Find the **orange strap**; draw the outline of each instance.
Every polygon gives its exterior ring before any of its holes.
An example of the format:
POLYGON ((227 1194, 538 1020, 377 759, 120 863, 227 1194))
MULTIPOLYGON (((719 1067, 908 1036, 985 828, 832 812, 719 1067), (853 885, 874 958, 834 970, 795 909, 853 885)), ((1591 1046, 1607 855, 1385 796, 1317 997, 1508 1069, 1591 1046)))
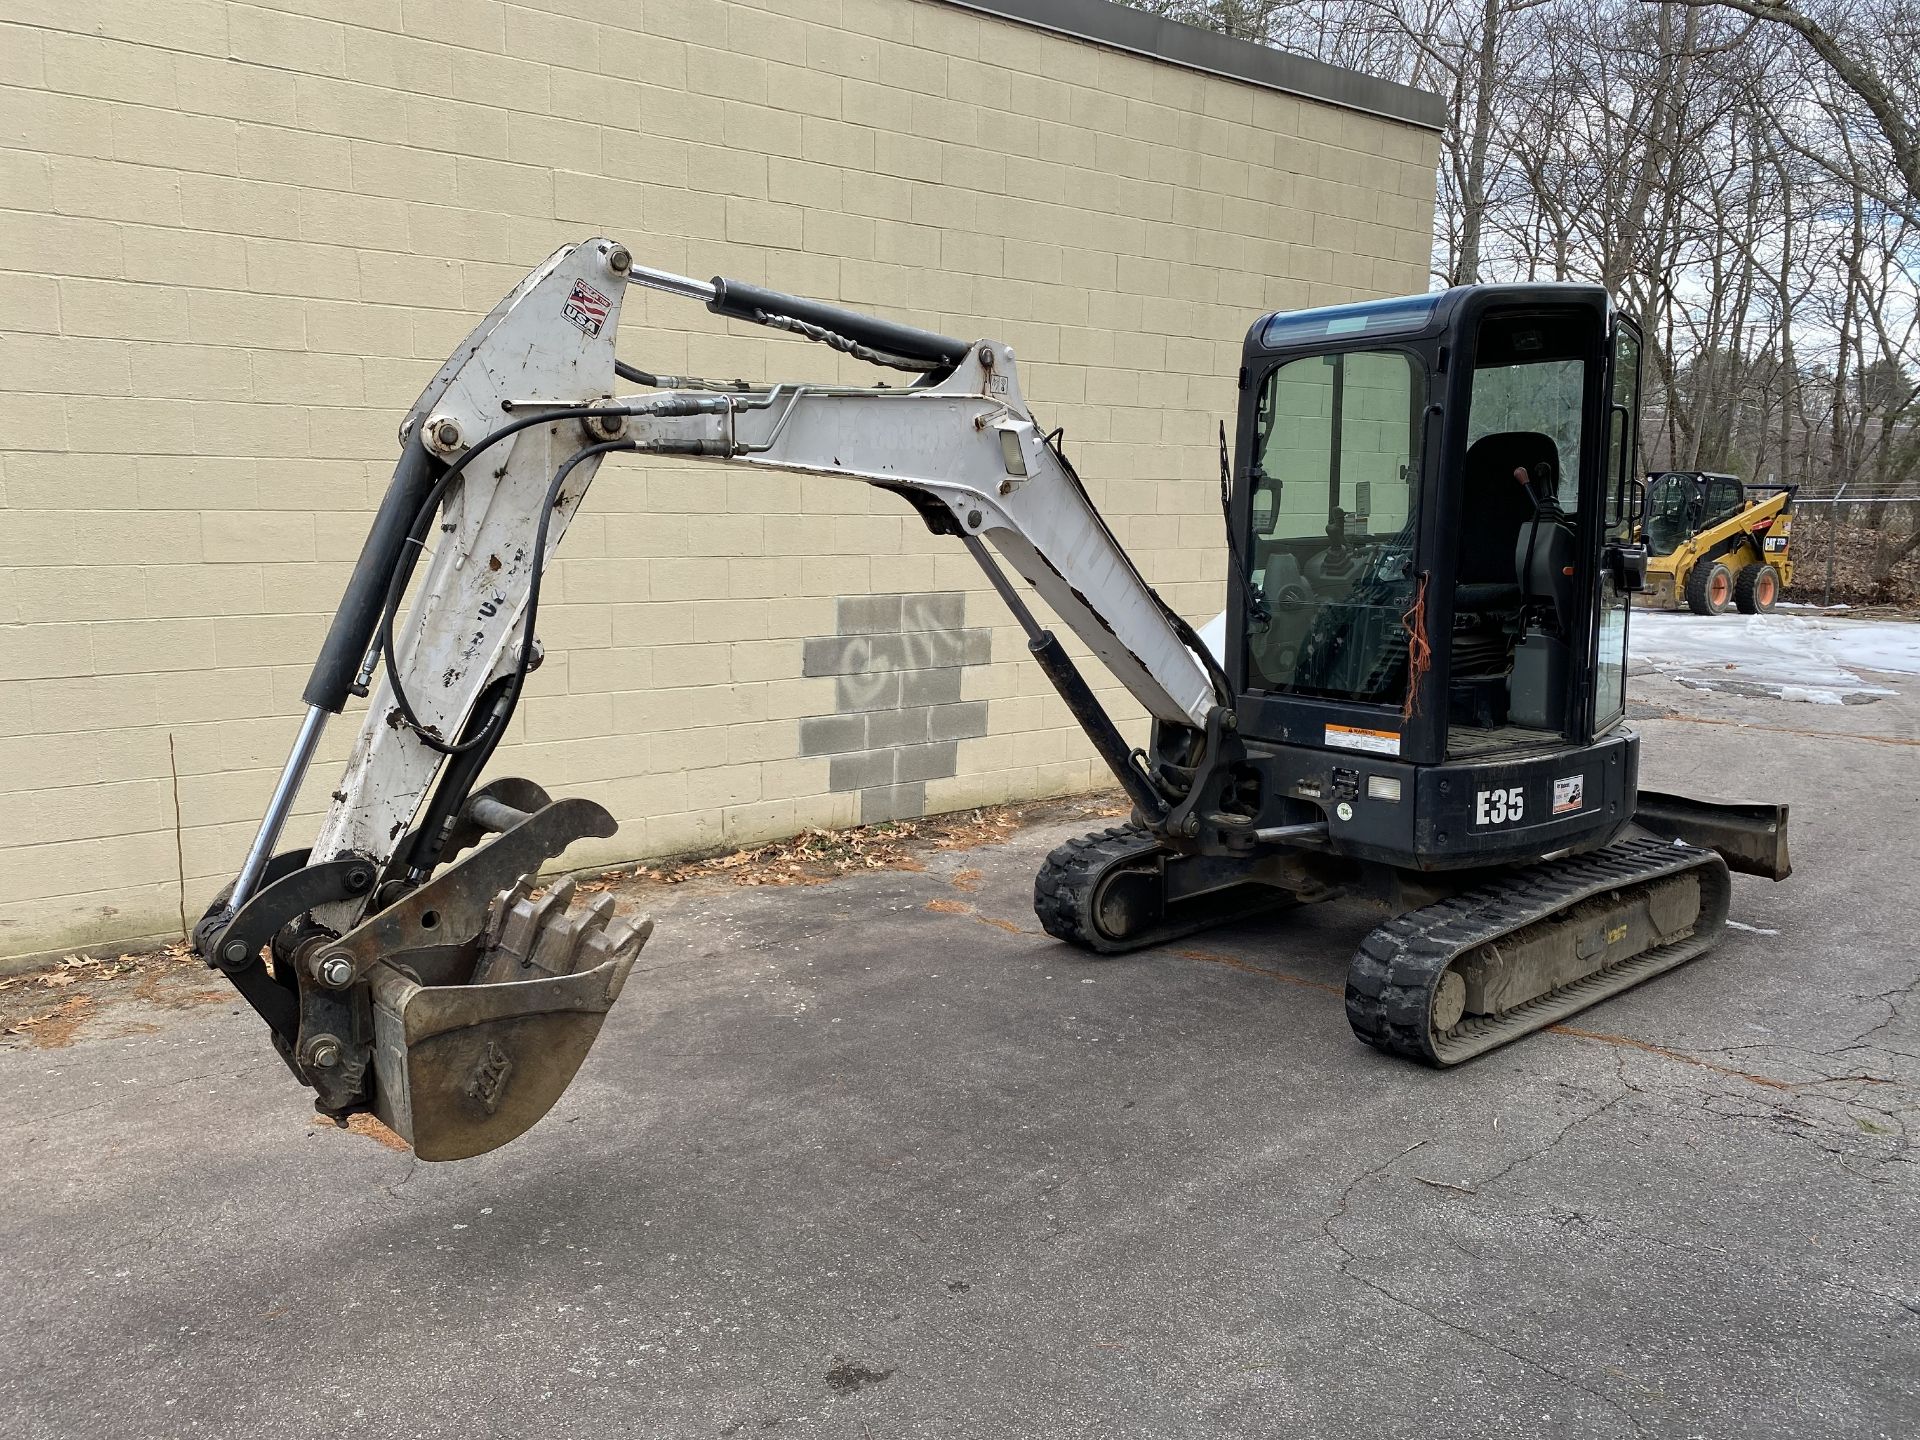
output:
POLYGON ((1401 618, 1408 635, 1408 669, 1406 694, 1402 712, 1403 724, 1410 722, 1418 711, 1419 688, 1431 665, 1431 652, 1427 632, 1426 598, 1429 574, 1421 571, 1413 603, 1401 618))

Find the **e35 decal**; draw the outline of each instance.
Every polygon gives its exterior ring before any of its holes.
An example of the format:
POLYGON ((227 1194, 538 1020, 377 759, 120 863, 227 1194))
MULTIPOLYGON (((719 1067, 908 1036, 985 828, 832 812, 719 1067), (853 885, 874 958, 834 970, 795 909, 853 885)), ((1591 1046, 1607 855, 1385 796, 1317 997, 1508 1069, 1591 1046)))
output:
POLYGON ((1524 791, 1521 786, 1478 791, 1475 800, 1474 825, 1483 826, 1517 823, 1522 820, 1524 813, 1524 791))

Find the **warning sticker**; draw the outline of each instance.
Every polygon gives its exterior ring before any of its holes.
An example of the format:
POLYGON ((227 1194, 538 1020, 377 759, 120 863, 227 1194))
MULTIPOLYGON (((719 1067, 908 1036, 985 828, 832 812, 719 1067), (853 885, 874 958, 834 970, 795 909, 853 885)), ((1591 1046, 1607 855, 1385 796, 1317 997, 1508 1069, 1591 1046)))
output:
POLYGON ((590 336, 599 336, 611 309, 610 298, 585 282, 576 280, 563 307, 563 315, 590 336))
POLYGON ((1325 744, 1329 746, 1396 756, 1401 753, 1401 738, 1398 732, 1329 724, 1325 728, 1325 744))
POLYGON ((1580 810, 1583 806, 1584 778, 1581 774, 1554 780, 1552 813, 1556 815, 1580 810))

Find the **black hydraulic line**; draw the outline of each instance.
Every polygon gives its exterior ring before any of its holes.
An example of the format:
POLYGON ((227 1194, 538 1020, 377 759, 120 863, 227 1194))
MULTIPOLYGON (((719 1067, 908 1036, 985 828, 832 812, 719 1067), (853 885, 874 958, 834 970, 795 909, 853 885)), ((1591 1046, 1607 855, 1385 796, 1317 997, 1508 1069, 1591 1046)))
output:
POLYGON ((789 318, 837 334, 889 356, 953 367, 966 356, 971 343, 845 308, 756 286, 745 282, 715 276, 712 282, 716 293, 707 306, 713 313, 755 323, 766 323, 769 316, 789 318))
POLYGON ((624 361, 616 359, 614 369, 619 378, 650 388, 673 390, 697 390, 727 393, 747 393, 770 390, 772 386, 751 382, 742 378, 726 380, 689 376, 664 375, 645 371, 624 361))
POLYGON ((308 704, 337 714, 343 710, 375 635, 391 631, 391 610, 403 590, 435 509, 454 480, 481 452, 507 436, 548 421, 606 413, 623 414, 632 412, 601 407, 573 407, 520 418, 496 429, 447 467, 426 452, 417 429, 409 435, 302 696, 308 704))
POLYGON ((438 862, 456 820, 481 773, 504 734, 517 698, 512 674, 497 678, 484 690, 471 711, 460 739, 466 741, 489 735, 493 743, 472 748, 450 757, 417 828, 418 839, 407 857, 408 876, 428 874, 438 862))
POLYGON ((426 451, 416 431, 406 443, 302 694, 307 704, 335 714, 342 712, 380 620, 390 576, 402 565, 406 544, 418 515, 442 468, 426 451))
MULTIPOLYGON (((394 656, 392 626, 411 566, 395 571, 381 619, 382 654, 389 686, 402 719, 426 745, 444 755, 460 755, 483 748, 490 753, 500 740, 531 667, 535 628, 546 555, 546 544, 552 514, 565 483, 575 467, 587 458, 618 450, 638 450, 637 441, 615 440, 592 445, 575 452, 558 466, 541 504, 529 569, 529 583, 520 651, 503 704, 499 708, 499 720, 479 733, 452 745, 432 733, 418 718, 406 696, 394 656)), ((451 468, 442 485, 437 485, 419 525, 428 524, 447 480, 455 473, 451 468)), ((472 458, 483 447, 477 446, 461 457, 462 464, 472 458)), ((516 427, 508 426, 493 433, 483 445, 516 427)), ((554 417, 550 414, 524 422, 530 424, 554 417)), ((628 412, 601 410, 600 414, 628 412)))

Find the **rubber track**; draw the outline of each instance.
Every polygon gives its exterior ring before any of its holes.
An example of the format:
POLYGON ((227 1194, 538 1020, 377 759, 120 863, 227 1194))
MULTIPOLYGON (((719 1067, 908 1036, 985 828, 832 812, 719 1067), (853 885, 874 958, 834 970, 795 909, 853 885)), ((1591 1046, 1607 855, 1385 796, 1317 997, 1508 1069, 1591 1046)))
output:
POLYGON ((1345 996, 1349 1019, 1356 1036, 1377 1048, 1438 1066, 1452 1065, 1555 1022, 1711 949, 1723 932, 1731 890, 1726 867, 1718 855, 1658 838, 1638 838, 1567 859, 1528 867, 1446 900, 1398 916, 1369 933, 1349 966, 1345 996), (1702 887, 1700 916, 1691 935, 1637 955, 1541 996, 1500 1017, 1469 1018, 1444 1035, 1433 1034, 1429 1021, 1433 990, 1448 967, 1477 946, 1541 921, 1586 899, 1690 870, 1699 873, 1702 887))
POLYGON ((1046 932, 1057 939, 1103 954, 1124 953, 1164 937, 1156 935, 1136 941, 1115 941, 1102 934, 1092 919, 1091 906, 1100 881, 1113 870, 1150 857, 1161 849, 1159 842, 1142 826, 1130 824, 1108 828, 1066 841, 1051 852, 1036 875, 1034 887, 1034 910, 1046 932))
POLYGON ((1163 847, 1144 827, 1130 824, 1113 827, 1067 841, 1053 850, 1035 877, 1034 910, 1047 934, 1097 954, 1110 955, 1135 951, 1288 905, 1292 900, 1282 892, 1256 887, 1181 902, 1181 914, 1122 940, 1103 933, 1093 918, 1093 905, 1102 881, 1113 872, 1161 853, 1163 847))

